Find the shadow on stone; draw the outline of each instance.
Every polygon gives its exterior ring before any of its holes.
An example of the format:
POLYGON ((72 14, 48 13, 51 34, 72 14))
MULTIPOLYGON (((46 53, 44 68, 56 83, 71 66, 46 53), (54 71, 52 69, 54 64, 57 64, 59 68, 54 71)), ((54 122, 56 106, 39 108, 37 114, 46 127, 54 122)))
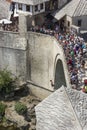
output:
POLYGON ((26 86, 22 86, 24 87, 20 87, 16 89, 12 92, 9 94, 4 94, 0 93, 0 101, 3 101, 1 100, 5 101, 9 101, 18 100, 22 97, 28 96, 30 92, 29 93, 29 88, 26 86))

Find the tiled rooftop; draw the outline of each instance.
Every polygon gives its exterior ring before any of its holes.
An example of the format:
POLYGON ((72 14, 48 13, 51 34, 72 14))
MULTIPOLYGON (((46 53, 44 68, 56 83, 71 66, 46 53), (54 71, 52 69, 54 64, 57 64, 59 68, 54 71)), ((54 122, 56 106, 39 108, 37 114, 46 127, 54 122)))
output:
POLYGON ((20 3, 28 4, 32 5, 36 5, 43 2, 50 1, 48 0, 12 0, 12 1, 20 3))

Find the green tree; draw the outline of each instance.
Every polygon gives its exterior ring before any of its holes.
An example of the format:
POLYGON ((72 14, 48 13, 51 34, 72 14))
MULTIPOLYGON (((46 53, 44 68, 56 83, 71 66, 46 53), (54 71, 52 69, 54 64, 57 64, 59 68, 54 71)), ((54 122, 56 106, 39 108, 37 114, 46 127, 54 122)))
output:
POLYGON ((3 94, 8 94, 12 91, 14 90, 14 84, 13 86, 14 78, 13 80, 11 72, 6 69, 2 70, 0 70, 0 92, 3 94))
POLYGON ((2 103, 0 103, 0 116, 4 116, 5 112, 6 105, 2 103))

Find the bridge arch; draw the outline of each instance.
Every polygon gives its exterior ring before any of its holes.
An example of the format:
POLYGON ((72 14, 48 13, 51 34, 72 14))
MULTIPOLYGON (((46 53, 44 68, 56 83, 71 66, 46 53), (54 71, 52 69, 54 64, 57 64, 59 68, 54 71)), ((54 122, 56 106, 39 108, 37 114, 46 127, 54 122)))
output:
POLYGON ((54 90, 58 89, 59 88, 63 85, 66 86, 66 81, 65 77, 63 64, 61 59, 58 59, 56 63, 55 68, 54 81, 54 90))
POLYGON ((62 85, 65 86, 67 86, 65 73, 64 66, 64 62, 62 58, 64 57, 61 58, 61 54, 59 53, 57 53, 55 58, 54 65, 54 90, 55 90, 59 89, 62 85))

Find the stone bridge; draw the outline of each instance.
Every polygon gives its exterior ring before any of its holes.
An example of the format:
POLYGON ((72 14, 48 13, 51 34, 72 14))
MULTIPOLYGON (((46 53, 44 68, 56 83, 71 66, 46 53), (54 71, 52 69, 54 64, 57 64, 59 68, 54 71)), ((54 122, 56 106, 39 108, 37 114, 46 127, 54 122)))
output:
POLYGON ((0 35, 0 69, 5 68, 7 67, 10 71, 11 70, 14 75, 19 76, 20 76, 20 79, 24 81, 27 81, 29 87, 32 93, 41 98, 45 98, 46 97, 55 90, 59 88, 59 87, 63 85, 67 87, 70 87, 70 81, 67 66, 64 53, 62 47, 54 37, 43 34, 29 32, 20 34, 21 33, 3 32, 1 30, 0 35), (52 80, 52 81, 54 85, 51 84, 50 80, 52 80))

